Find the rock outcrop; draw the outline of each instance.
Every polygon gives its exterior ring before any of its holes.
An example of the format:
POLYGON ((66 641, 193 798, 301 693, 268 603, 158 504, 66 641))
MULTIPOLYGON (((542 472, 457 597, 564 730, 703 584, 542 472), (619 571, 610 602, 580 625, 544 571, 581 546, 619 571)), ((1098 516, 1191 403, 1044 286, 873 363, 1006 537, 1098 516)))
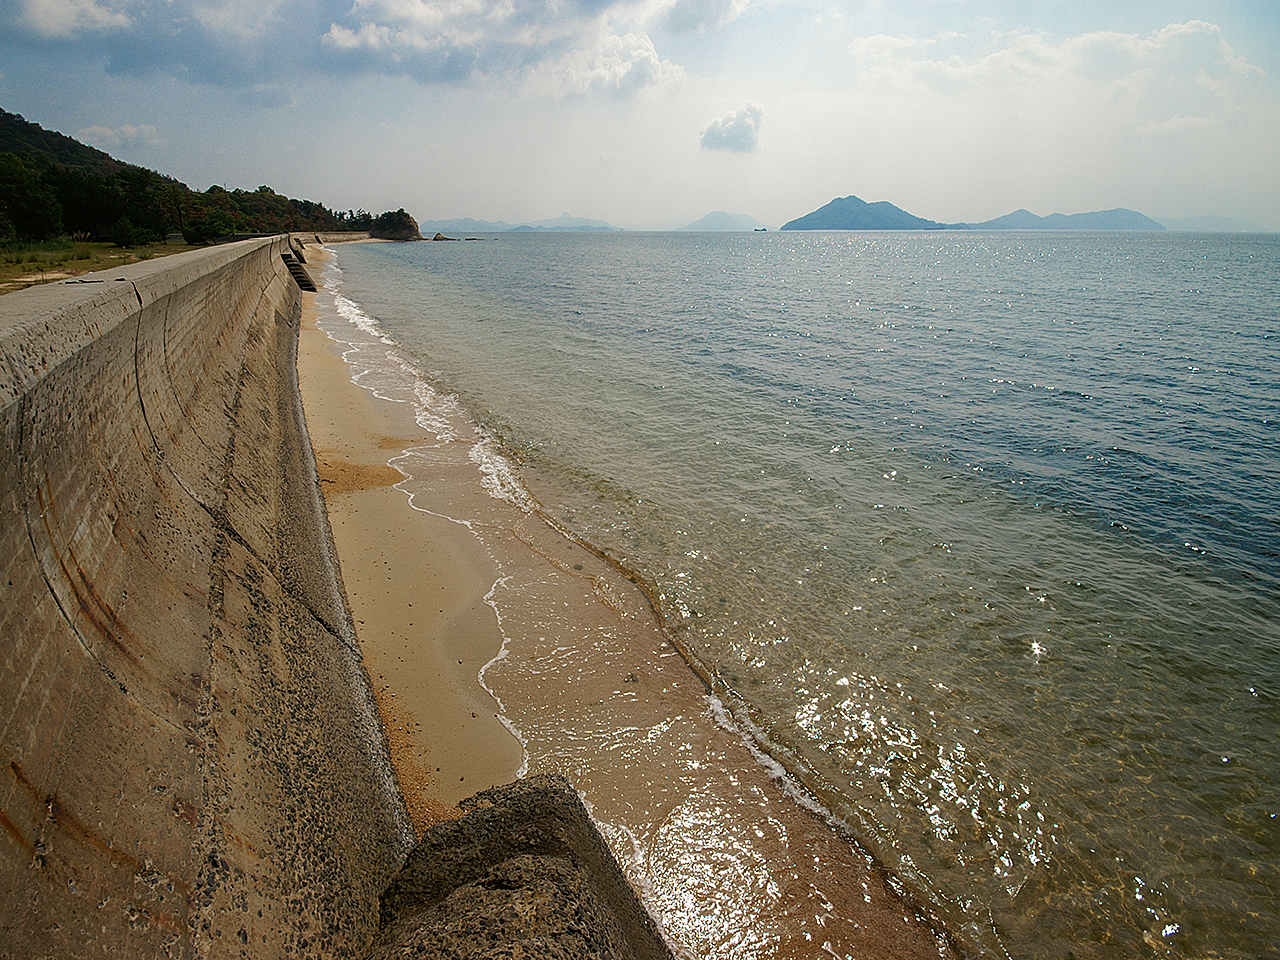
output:
POLYGON ((374 238, 399 241, 414 241, 423 239, 418 225, 415 219, 402 208, 395 211, 382 213, 375 219, 370 231, 370 236, 374 238))
POLYGON ((427 960, 501 957, 588 958, 599 960, 672 960, 656 925, 642 907, 570 783, 562 777, 542 775, 477 794, 461 804, 465 816, 429 829, 382 898, 382 927, 368 960, 389 960, 410 956, 427 960))

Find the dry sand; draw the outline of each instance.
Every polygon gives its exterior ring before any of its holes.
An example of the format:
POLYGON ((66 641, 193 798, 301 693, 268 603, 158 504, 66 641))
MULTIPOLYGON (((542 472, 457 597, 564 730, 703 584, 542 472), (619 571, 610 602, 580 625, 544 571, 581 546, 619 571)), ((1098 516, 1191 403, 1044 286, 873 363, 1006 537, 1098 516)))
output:
MULTIPOLYGON (((795 801, 784 782, 769 775, 736 732, 711 717, 705 687, 667 640, 644 594, 611 565, 553 529, 544 519, 486 495, 467 456, 470 439, 443 443, 417 425, 408 404, 383 401, 356 385, 334 342, 315 326, 314 296, 305 296, 299 363, 303 399, 349 601, 411 814, 418 828, 452 814, 459 798, 515 778, 524 757, 531 773, 554 771, 569 775, 621 859, 629 875, 684 956, 749 958, 830 956, 949 957, 952 949, 893 889, 861 849, 795 801), (484 674, 524 741, 524 749, 498 718, 499 707, 477 678, 504 645, 506 654, 484 674), (393 459, 415 478, 401 481, 393 459)), ((313 274, 324 252, 308 248, 313 274)))

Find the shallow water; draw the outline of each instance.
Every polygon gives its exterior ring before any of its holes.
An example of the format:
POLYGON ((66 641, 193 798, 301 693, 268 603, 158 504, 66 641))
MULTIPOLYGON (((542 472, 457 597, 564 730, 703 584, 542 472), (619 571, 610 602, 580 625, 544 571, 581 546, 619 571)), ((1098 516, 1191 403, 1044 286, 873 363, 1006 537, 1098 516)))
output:
MULTIPOLYGON (((480 243, 343 246, 341 291, 409 352, 437 391, 421 397, 424 414, 456 401, 492 440, 475 458, 493 493, 537 508, 638 578, 650 592, 669 631, 763 744, 971 944, 1016 956, 1257 956, 1274 954, 1280 886, 1276 733, 1280 674, 1280 239, 1242 235, 937 234, 505 235, 480 243)), ((521 681, 493 670, 485 681, 506 701, 521 681)))

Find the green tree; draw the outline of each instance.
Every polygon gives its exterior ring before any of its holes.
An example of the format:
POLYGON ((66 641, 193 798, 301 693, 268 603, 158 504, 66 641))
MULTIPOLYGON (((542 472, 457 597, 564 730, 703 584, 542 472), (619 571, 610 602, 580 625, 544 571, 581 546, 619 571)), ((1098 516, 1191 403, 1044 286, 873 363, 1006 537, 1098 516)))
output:
POLYGON ((73 238, 90 240, 109 235, 112 227, 126 211, 125 197, 117 181, 103 174, 57 164, 50 164, 43 173, 43 179, 56 194, 62 207, 62 220, 64 228, 73 238))
POLYGON ((38 173, 12 153, 0 154, 0 239, 15 239, 25 241, 41 241, 60 235, 62 231, 62 210, 55 193, 41 178, 38 173))
POLYGON ((389 211, 381 214, 374 220, 370 232, 372 236, 399 240, 420 239, 417 222, 401 207, 395 211, 389 211))
POLYGON ((144 230, 153 237, 162 238, 175 227, 171 207, 166 198, 165 189, 169 184, 182 185, 153 171, 133 166, 127 166, 113 174, 113 178, 119 185, 125 200, 124 214, 137 230, 144 230))
POLYGON ((112 242, 121 247, 130 248, 148 243, 155 239, 155 234, 143 227, 136 227, 127 216, 122 216, 112 228, 111 237, 112 242))
POLYGON ((200 211, 198 215, 186 221, 183 229, 184 239, 190 244, 207 244, 237 232, 235 221, 227 212, 216 208, 205 208, 200 211))

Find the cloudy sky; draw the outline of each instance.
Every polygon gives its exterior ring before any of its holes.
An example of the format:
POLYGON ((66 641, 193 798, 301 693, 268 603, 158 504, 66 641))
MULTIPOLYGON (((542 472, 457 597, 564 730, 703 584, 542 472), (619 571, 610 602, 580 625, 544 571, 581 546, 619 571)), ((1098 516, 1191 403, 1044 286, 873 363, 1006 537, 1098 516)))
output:
POLYGON ((1280 231, 1280 4, 1273 0, 1006 2, 999 0, 876 0, 820 3, 803 0, 37 0, 0 0, 0 107, 203 189, 212 184, 250 188, 263 184, 340 209, 405 207, 420 220, 462 217, 519 222, 571 214, 631 227, 683 225, 715 209, 749 214, 774 227, 845 194, 893 202, 917 215, 945 221, 980 221, 1025 207, 1039 214, 1129 207, 1157 217, 1232 216, 1280 231))

